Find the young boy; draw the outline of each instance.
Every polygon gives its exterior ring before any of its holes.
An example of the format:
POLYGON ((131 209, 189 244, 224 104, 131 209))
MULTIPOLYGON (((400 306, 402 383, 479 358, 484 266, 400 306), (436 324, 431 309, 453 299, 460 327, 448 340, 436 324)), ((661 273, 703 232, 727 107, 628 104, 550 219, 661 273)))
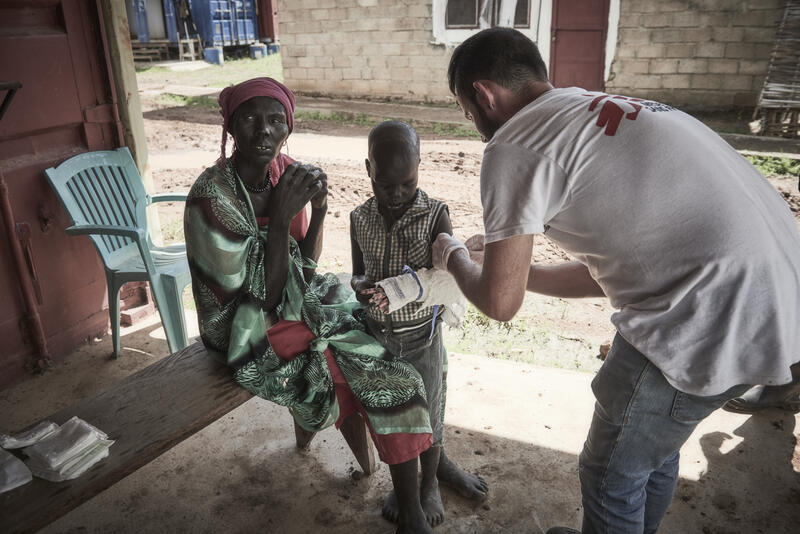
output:
MULTIPOLYGON (((420 455, 422 477, 420 483, 420 501, 429 523, 434 527, 443 521, 444 513, 438 486, 438 481, 451 486, 465 497, 478 500, 485 498, 488 486, 481 477, 463 471, 445 456, 442 446, 443 423, 446 386, 445 354, 441 333, 441 324, 432 307, 420 309, 420 303, 411 303, 391 313, 385 312, 385 300, 375 288, 375 283, 386 278, 400 275, 405 265, 415 270, 432 267, 431 246, 439 232, 452 233, 447 206, 418 189, 419 137, 413 128, 403 122, 387 121, 373 128, 368 137, 368 158, 365 162, 367 173, 371 179, 374 196, 351 212, 351 239, 353 270, 351 284, 360 302, 366 306, 368 329, 394 357, 405 359, 413 365, 422 376, 426 391, 433 434, 433 446, 420 455)), ((391 492, 383 508, 383 516, 392 521, 398 521, 398 508, 395 493, 391 492)))

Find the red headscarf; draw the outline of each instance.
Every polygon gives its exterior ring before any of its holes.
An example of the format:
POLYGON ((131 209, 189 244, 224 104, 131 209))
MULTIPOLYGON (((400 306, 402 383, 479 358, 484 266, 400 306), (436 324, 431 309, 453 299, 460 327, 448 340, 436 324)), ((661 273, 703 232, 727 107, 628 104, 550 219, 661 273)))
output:
POLYGON ((280 82, 268 77, 255 78, 224 88, 219 95, 218 102, 220 106, 220 113, 223 118, 223 126, 220 157, 217 161, 218 167, 223 168, 226 161, 226 145, 230 118, 239 105, 254 97, 263 96, 273 98, 282 104, 286 112, 289 133, 293 131, 295 103, 295 98, 292 92, 280 82))

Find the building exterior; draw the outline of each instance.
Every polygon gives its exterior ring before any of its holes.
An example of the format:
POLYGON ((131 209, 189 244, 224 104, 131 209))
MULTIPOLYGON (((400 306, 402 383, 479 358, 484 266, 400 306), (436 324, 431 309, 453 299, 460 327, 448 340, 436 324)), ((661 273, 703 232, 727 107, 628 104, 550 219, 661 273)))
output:
POLYGON ((296 91, 316 94, 425 101, 450 101, 445 72, 452 48, 483 27, 512 24, 538 43, 555 86, 577 85, 586 88, 655 99, 683 107, 726 108, 755 106, 766 72, 778 22, 786 0, 316 0, 278 0, 285 81, 296 91))
POLYGON ((616 51, 610 77, 606 83, 607 90, 614 93, 632 94, 670 103, 680 107, 723 108, 752 107, 756 105, 768 68, 770 54, 774 46, 777 28, 786 0, 741 1, 737 0, 675 0, 662 2, 641 0, 621 0, 616 51))

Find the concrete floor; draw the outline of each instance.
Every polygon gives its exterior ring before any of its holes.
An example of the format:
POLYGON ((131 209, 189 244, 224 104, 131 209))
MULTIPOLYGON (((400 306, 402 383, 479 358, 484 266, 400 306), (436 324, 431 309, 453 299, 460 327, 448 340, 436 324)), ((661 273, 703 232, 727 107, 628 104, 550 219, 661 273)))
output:
MULTIPOLYGON (((41 531, 45 533, 172 532, 363 533, 392 533, 394 527, 380 517, 380 505, 391 486, 388 469, 383 464, 373 476, 363 478, 341 435, 331 428, 319 434, 306 455, 296 452, 291 419, 287 410, 255 398, 41 531)), ((589 374, 537 367, 471 355, 451 355, 445 437, 448 454, 464 467, 482 474, 491 485, 488 501, 476 505, 444 489, 446 520, 436 531, 442 533, 542 533, 555 524, 578 527, 582 516, 576 463, 594 407, 589 374)), ((663 523, 661 533, 796 533, 800 527, 800 451, 797 444, 798 415, 772 410, 753 417, 718 411, 700 425, 682 451, 681 477, 675 499, 663 523)), ((109 337, 82 348, 44 375, 0 393, 0 432, 22 427, 155 361, 167 352, 162 330, 155 318, 123 332, 123 355, 117 360, 109 359, 109 337)))

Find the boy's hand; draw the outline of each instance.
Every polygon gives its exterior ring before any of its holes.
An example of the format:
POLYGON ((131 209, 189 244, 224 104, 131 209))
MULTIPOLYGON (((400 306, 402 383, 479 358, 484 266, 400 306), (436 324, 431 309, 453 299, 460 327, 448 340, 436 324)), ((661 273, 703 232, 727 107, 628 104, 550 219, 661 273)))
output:
POLYGON ((388 314, 389 301, 382 287, 376 287, 374 288, 365 290, 364 293, 370 295, 369 304, 375 309, 380 311, 384 314, 388 314))

